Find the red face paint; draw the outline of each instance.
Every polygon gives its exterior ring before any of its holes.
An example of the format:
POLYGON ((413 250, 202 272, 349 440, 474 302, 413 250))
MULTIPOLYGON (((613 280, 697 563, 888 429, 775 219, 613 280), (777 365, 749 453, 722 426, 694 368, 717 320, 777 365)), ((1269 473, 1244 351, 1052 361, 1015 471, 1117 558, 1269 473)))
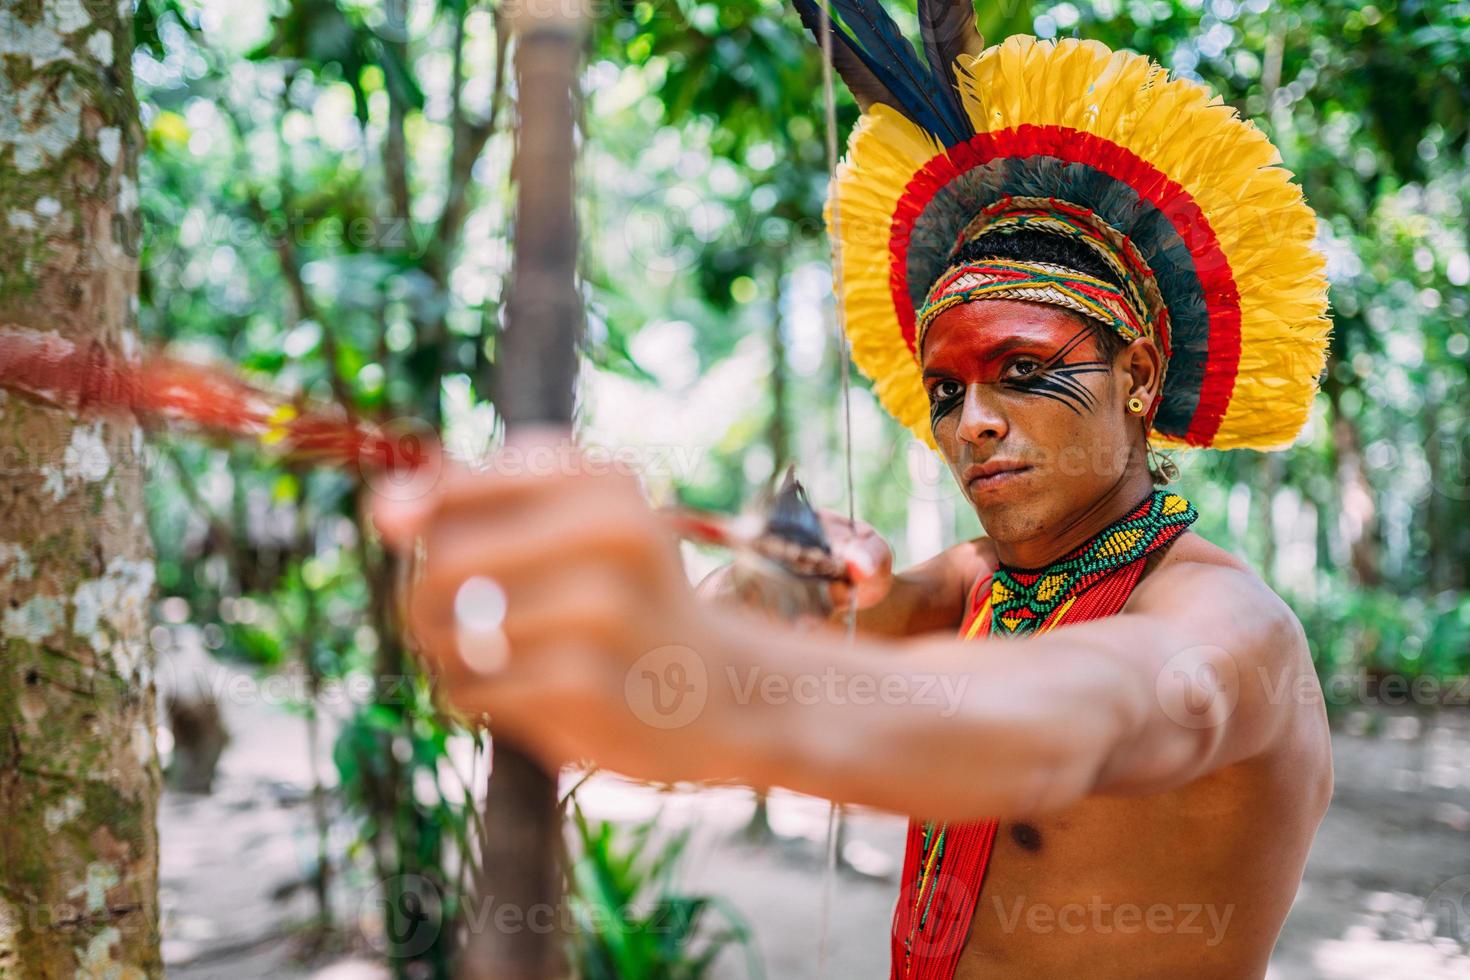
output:
POLYGON ((1093 410, 1097 401, 1088 376, 1107 373, 1111 367, 1101 351, 1095 324, 1052 308, 1019 302, 990 301, 962 304, 938 316, 926 337, 923 365, 925 386, 930 396, 932 422, 936 423, 962 405, 967 388, 974 384, 995 385, 1015 394, 1050 398, 1078 412, 1093 410))

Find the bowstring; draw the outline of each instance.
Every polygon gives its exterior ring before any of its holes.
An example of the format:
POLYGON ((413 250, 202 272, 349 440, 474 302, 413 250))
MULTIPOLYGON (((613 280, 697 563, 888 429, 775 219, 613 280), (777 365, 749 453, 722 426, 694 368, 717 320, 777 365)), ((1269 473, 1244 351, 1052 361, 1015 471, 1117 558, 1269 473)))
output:
MULTIPOLYGON (((845 467, 845 492, 849 525, 855 527, 855 484, 852 445, 851 362, 845 326, 844 287, 841 240, 841 214, 837 176, 838 159, 831 13, 826 2, 820 2, 819 17, 827 165, 829 176, 830 237, 829 245, 834 284, 834 322, 839 366, 843 432, 842 449, 845 467)), ((817 980, 825 980, 829 959, 829 939, 833 894, 838 858, 838 823, 841 809, 835 802, 829 801, 825 846, 825 861, 821 897, 817 980)), ((855 638, 857 617, 857 590, 852 588, 845 617, 846 644, 851 647, 855 638)))

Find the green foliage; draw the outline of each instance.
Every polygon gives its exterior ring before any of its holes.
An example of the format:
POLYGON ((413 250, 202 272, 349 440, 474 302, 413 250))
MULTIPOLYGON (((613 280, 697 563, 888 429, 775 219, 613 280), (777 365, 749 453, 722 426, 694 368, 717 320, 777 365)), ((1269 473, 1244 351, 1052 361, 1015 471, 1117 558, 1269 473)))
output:
POLYGON ((660 841, 657 818, 628 828, 588 819, 573 799, 572 814, 580 851, 573 867, 570 907, 578 927, 570 942, 575 974, 583 980, 618 980, 635 977, 651 980, 695 980, 708 975, 722 955, 735 945, 746 950, 749 976, 762 976, 748 929, 738 915, 716 896, 682 894, 674 881, 690 834, 684 830, 660 841), (721 916, 724 925, 712 932, 706 923, 711 914, 721 916))
MULTIPOLYGON (((141 323, 148 335, 238 365, 253 382, 335 403, 346 413, 386 423, 407 415, 437 427, 449 377, 486 378, 484 344, 494 331, 496 301, 480 281, 450 282, 468 214, 496 185, 468 180, 480 148, 496 137, 494 85, 474 88, 468 73, 451 85, 436 54, 455 43, 496 72, 496 21, 486 10, 454 5, 428 9, 304 0, 263 7, 173 0, 144 0, 138 61, 149 153, 142 166, 140 196, 145 218, 141 323), (419 77, 427 65, 445 98, 434 104, 419 77)), ((322 856, 346 866, 365 858, 381 883, 412 877, 432 884, 453 916, 471 869, 475 807, 471 788, 453 776, 446 743, 456 727, 435 707, 427 682, 406 652, 391 593, 397 567, 361 525, 361 474, 290 471, 262 455, 178 444, 149 488, 162 588, 183 600, 222 652, 266 668, 301 671, 312 693, 301 709, 314 717, 323 684, 358 692, 334 748, 340 798, 361 832, 348 854, 322 856)), ((453 930, 442 929, 429 949, 395 947, 389 960, 399 976, 450 976, 453 930)))
POLYGON ((1434 597, 1404 596, 1384 590, 1344 590, 1331 592, 1323 601, 1305 607, 1304 626, 1314 641, 1314 659, 1322 676, 1396 676, 1406 678, 1449 678, 1464 673, 1466 651, 1470 649, 1470 596, 1446 592, 1434 597))
MULTIPOLYGON (((498 21, 490 3, 438 0, 276 0, 263 6, 207 0, 141 0, 136 68, 148 149, 137 188, 144 218, 140 326, 146 337, 237 364, 253 382, 321 399, 378 423, 412 417, 473 448, 496 436, 490 375, 509 251, 509 133, 498 21)), ((980 27, 991 42, 1017 31, 1084 36, 1147 53, 1210 84, 1272 134, 1321 216, 1337 332, 1313 425, 1296 449, 1276 457, 1236 452, 1184 458, 1185 490, 1201 507, 1200 531, 1258 566, 1302 615, 1321 673, 1444 677, 1470 671, 1470 420, 1459 397, 1470 377, 1470 244, 1467 240, 1470 4, 1443 2, 1117 0, 981 4, 980 27)), ((624 2, 604 11, 589 46, 581 185, 588 309, 585 429, 605 442, 697 449, 693 465, 648 481, 661 497, 728 511, 750 499, 783 461, 794 461, 818 505, 843 507, 838 355, 833 342, 822 211, 828 180, 820 62, 792 12, 779 0, 624 2)), ((472 868, 474 798, 445 751, 455 733, 402 644, 391 591, 399 570, 363 526, 358 475, 296 472, 260 455, 173 439, 162 445, 148 493, 162 595, 182 600, 220 652, 268 670, 299 670, 319 684, 368 682, 333 746, 341 797, 361 834, 342 862, 365 861, 381 881, 414 874, 434 883, 453 911, 472 868)), ((697 976, 728 943, 749 944, 738 924, 700 938, 718 903, 673 889, 680 839, 657 851, 644 827, 628 834, 578 818, 577 909, 588 923, 575 954, 586 976, 697 976)), ((942 473, 927 487, 911 476, 907 436, 880 414, 863 378, 853 378, 857 510, 899 546, 930 520, 949 541, 980 532, 942 473)), ((451 929, 436 948, 391 960, 400 975, 449 975, 451 929)), ((840 141, 858 116, 839 85, 836 110, 840 141)))

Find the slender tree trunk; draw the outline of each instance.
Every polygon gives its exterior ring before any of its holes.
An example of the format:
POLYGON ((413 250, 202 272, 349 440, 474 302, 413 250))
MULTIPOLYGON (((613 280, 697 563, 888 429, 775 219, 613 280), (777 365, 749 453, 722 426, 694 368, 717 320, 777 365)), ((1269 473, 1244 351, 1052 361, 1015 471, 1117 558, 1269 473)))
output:
POLYGON ((1464 559, 1466 536, 1463 523, 1456 520, 1455 508, 1456 498, 1451 490, 1455 480, 1453 457, 1447 451, 1443 417, 1439 410, 1440 399, 1431 392, 1424 402, 1423 426, 1426 433, 1425 452, 1428 463, 1431 489, 1424 502, 1424 545, 1428 554, 1427 575, 1429 589, 1435 593, 1464 587, 1464 559))
MULTIPOLYGON (((788 385, 787 344, 782 308, 785 267, 784 255, 777 253, 772 271, 772 294, 769 335, 771 413, 767 429, 767 443, 772 456, 772 473, 779 480, 784 467, 790 462, 790 432, 788 424, 788 385)), ((754 842, 768 842, 776 836, 769 822, 768 794, 758 788, 755 792, 755 809, 743 832, 744 837, 754 842)))
POLYGON ((782 314, 784 276, 786 271, 784 257, 777 255, 772 272, 772 294, 769 344, 771 391, 771 413, 767 433, 768 445, 772 454, 773 472, 778 478, 784 466, 791 462, 788 397, 787 339, 782 314))
MULTIPOLYGON (((505 308, 505 331, 497 344, 496 403, 510 433, 546 425, 570 430, 574 412, 578 358, 584 315, 577 279, 579 239, 575 205, 579 76, 588 15, 587 4, 574 3, 553 6, 516 5, 511 26, 515 30, 518 128, 513 170, 517 186, 513 267, 505 308)), ((462 980, 549 980, 567 975, 559 920, 564 897, 561 855, 564 850, 556 771, 547 772, 510 740, 495 736, 482 837, 482 865, 476 897, 481 907, 515 908, 528 925, 539 919, 551 925, 518 929, 472 928, 456 974, 462 980)))
POLYGON ((1261 548, 1260 567, 1262 576, 1276 589, 1282 586, 1276 569, 1277 545, 1275 522, 1275 500, 1281 484, 1281 461, 1273 454, 1260 454, 1256 459, 1257 477, 1253 484, 1254 498, 1253 506, 1259 515, 1258 523, 1261 529, 1261 548))
MULTIPOLYGON (((322 941, 333 926, 331 899, 332 872, 330 850, 330 819, 327 794, 320 767, 321 727, 320 722, 322 671, 315 652, 319 625, 317 589, 305 582, 301 582, 303 606, 302 629, 297 641, 296 653, 307 684, 305 715, 307 730, 307 752, 311 782, 311 803, 316 834, 317 866, 312 882, 317 904, 318 941, 322 941)), ((309 508, 308 473, 302 468, 294 472, 299 489, 295 501, 297 525, 294 545, 298 555, 305 556, 313 553, 311 512, 309 508)))
MULTIPOLYGON (((160 783, 154 745, 154 693, 147 621, 155 574, 142 505, 141 432, 130 419, 86 417, 76 404, 46 407, 0 396, 0 624, 3 628, 0 687, 0 978, 162 977, 158 930, 156 806, 160 783)), ((102 357, 124 357, 136 350, 138 116, 131 79, 131 4, 0 0, 0 302, 0 331, 49 331, 102 357)))
POLYGON ((1339 533, 1347 546, 1350 570, 1356 583, 1370 587, 1380 584, 1380 528, 1376 495, 1368 478, 1363 456, 1362 440, 1354 421, 1345 411, 1341 402, 1341 385, 1333 379, 1329 370, 1329 383, 1324 386, 1331 407, 1332 442, 1337 473, 1339 512, 1339 533))

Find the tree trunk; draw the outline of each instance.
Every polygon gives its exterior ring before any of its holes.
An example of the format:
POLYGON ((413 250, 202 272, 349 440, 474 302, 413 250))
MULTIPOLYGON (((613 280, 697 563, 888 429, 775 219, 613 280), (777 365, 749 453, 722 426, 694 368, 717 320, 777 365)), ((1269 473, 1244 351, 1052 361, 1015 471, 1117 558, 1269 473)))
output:
MULTIPOLYGON (((89 418, 74 405, 44 406, 0 395, 0 616, 3 633, 0 686, 0 977, 162 977, 158 930, 156 806, 159 789, 148 612, 155 577, 142 504, 142 434, 130 418, 89 418)), ((131 77, 131 4, 0 0, 0 293, 0 334, 45 330, 107 359, 134 353, 139 227, 137 183, 138 116, 131 77)))
POLYGON ((1380 527, 1376 494, 1368 478, 1363 455, 1362 440, 1354 420, 1346 413, 1342 405, 1342 387, 1329 367, 1328 380, 1324 386, 1331 408, 1332 442, 1337 476, 1339 507, 1338 532, 1346 544, 1352 578, 1358 584, 1373 588, 1380 584, 1380 527))
POLYGON ((787 341, 782 312, 784 277, 786 271, 784 259, 779 253, 773 262, 772 281, 771 318, 769 339, 771 412, 767 432, 767 440, 772 456, 772 471, 775 480, 779 480, 783 469, 791 460, 788 397, 787 341))
MULTIPOLYGON (((782 313, 784 280, 786 265, 783 253, 777 252, 773 260, 771 315, 769 338, 771 414, 767 429, 767 443, 771 453, 773 481, 779 481, 784 468, 790 461, 790 432, 788 424, 788 383, 787 342, 782 313)), ((768 795, 759 788, 755 792, 755 809, 742 834, 749 841, 762 843, 774 840, 775 834, 769 822, 768 795)))

